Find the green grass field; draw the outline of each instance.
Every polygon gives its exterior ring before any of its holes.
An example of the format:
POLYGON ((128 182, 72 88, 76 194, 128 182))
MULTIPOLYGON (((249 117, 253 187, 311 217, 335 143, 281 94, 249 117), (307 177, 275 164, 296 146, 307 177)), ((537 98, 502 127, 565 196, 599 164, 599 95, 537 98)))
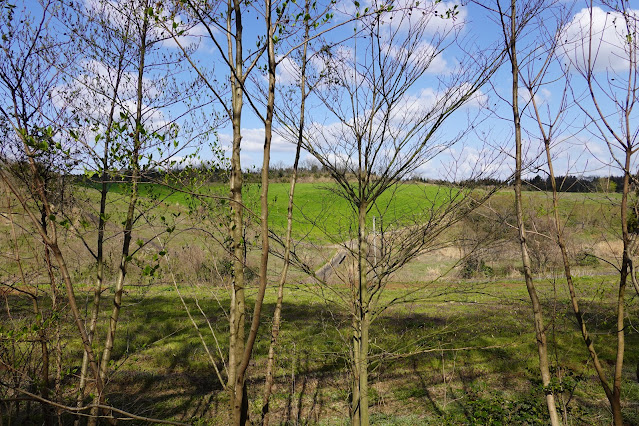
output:
MULTIPOLYGON (((392 425, 432 424, 436 425, 546 424, 543 392, 538 377, 534 335, 524 284, 517 280, 488 283, 442 283, 422 288, 409 302, 390 308, 372 324, 371 408, 373 424, 392 425)), ((117 407, 166 419, 216 425, 225 424, 227 393, 222 391, 200 341, 171 285, 156 284, 150 288, 129 289, 114 355, 114 373, 108 387, 109 401, 117 407)), ((313 285, 300 284, 287 287, 281 338, 277 354, 276 389, 272 404, 273 424, 301 424, 348 425, 348 373, 347 362, 349 318, 339 304, 325 298, 325 292, 313 285)), ((609 424, 605 398, 597 382, 569 311, 564 282, 538 281, 550 329, 553 369, 558 384, 565 392, 560 393, 570 424, 609 424), (555 303, 550 297, 556 290, 559 296, 555 303)), ((215 350, 216 338, 223 353, 228 345, 223 306, 228 306, 226 290, 184 282, 179 287, 210 349, 215 350), (206 318, 197 310, 196 297, 206 318), (209 331, 208 320, 216 337, 209 331)), ((587 302, 588 319, 608 372, 614 357, 611 300, 615 284, 613 279, 580 279, 577 286, 587 302)), ((628 334, 624 378, 624 412, 629 425, 639 422, 639 386, 633 377, 639 342, 636 332, 628 334)), ((268 321, 261 327, 248 380, 252 419, 258 419, 269 332, 268 321)), ((267 293, 264 316, 269 319, 275 303, 274 288, 267 293)), ((81 354, 78 340, 69 340, 65 350, 75 359, 81 354)), ((406 287, 390 287, 383 298, 388 301, 405 293, 406 287)), ((105 299, 103 312, 108 312, 109 301, 105 299)))
MULTIPOLYGON (((345 199, 336 193, 334 184, 298 183, 295 190, 294 214, 294 235, 298 238, 310 238, 315 241, 326 242, 347 240, 354 237, 356 232, 354 224, 356 217, 353 209, 345 199)), ((422 222, 427 219, 432 208, 440 207, 453 197, 459 195, 458 190, 426 184, 412 184, 401 184, 386 191, 371 208, 368 220, 368 226, 372 227, 373 217, 387 225, 401 226, 422 222)), ((201 205, 202 200, 212 200, 209 196, 224 197, 228 196, 228 186, 221 184, 209 184, 196 189, 201 199, 186 192, 180 192, 166 186, 147 183, 143 183, 138 186, 141 199, 161 201, 168 205, 177 205, 183 208, 196 208, 201 205)), ((282 234, 286 228, 290 183, 274 183, 269 185, 269 223, 274 231, 282 234)), ((260 212, 260 184, 245 184, 243 196, 248 216, 258 219, 260 212)), ((111 184, 109 189, 113 195, 125 196, 130 186, 125 184, 111 184)), ((88 186, 97 189, 95 185, 88 186)))
MULTIPOLYGON (((519 254, 503 240, 477 254, 495 273, 461 280, 458 267, 436 283, 427 278, 457 265, 459 252, 433 253, 415 259, 393 276, 382 294, 378 307, 399 299, 377 316, 371 327, 370 398, 373 425, 547 424, 530 305, 526 289, 517 269, 519 254), (505 264, 509 272, 497 272, 505 264)), ((228 204, 213 203, 209 213, 196 198, 158 185, 141 184, 141 208, 153 208, 134 232, 136 238, 149 238, 166 227, 155 223, 168 212, 175 216, 179 231, 166 240, 169 256, 162 257, 156 275, 146 276, 141 272, 161 248, 152 247, 137 254, 130 266, 107 390, 108 404, 134 413, 204 425, 226 425, 228 396, 215 374, 204 346, 179 299, 173 278, 221 371, 228 347, 229 274, 219 271, 225 257, 217 237, 224 236, 224 226, 210 233, 200 233, 200 227, 216 226, 211 218, 227 211, 228 204)), ((282 329, 277 354, 276 386, 271 406, 272 424, 348 425, 350 316, 348 306, 339 298, 350 290, 343 282, 320 287, 301 271, 291 270, 285 294, 282 329)), ((609 425, 607 403, 579 334, 560 270, 551 265, 553 241, 533 233, 530 237, 531 250, 545 255, 546 266, 537 278, 550 341, 552 370, 560 409, 570 424, 609 425)), ((299 252, 317 264, 334 253, 333 243, 353 238, 352 208, 334 193, 334 185, 303 183, 296 188, 295 236, 316 242, 317 247, 298 246, 299 252)), ((569 218, 566 231, 577 250, 606 255, 614 262, 615 227, 620 223, 616 213, 617 194, 561 194, 560 213, 569 218)), ((599 262, 582 265, 576 283, 586 319, 607 373, 611 375, 615 356, 614 303, 618 277, 610 264, 599 262)), ((404 226, 424 219, 458 192, 433 185, 405 184, 382 196, 369 215, 377 217, 378 225, 404 226)), ((629 288, 623 392, 623 411, 627 424, 639 424, 639 388, 635 375, 639 356, 639 335, 633 326, 639 321, 636 295, 629 288)), ((127 185, 112 185, 108 208, 115 213, 107 230, 108 288, 103 295, 97 346, 101 346, 113 301, 112 283, 116 275, 121 212, 126 203, 127 185)), ((248 376, 251 419, 259 419, 272 311, 276 301, 275 288, 268 288, 261 326, 248 376)), ((71 231, 61 234, 72 269, 81 311, 90 313, 94 265, 71 231)), ((64 367, 62 393, 68 401, 73 401, 82 349, 67 309, 62 312, 64 367)), ((33 336, 31 299, 17 292, 7 294, 5 306, 11 306, 11 317, 0 313, 0 336, 33 336)), ((503 190, 489 200, 480 215, 456 224, 450 235, 469 236, 488 212, 507 222, 512 212, 512 192, 503 190)), ((550 226, 551 200, 547 193, 525 192, 527 220, 540 235, 550 226)), ((270 219, 273 230, 281 233, 285 228, 289 184, 270 185, 270 219)), ((5 359, 29 356, 27 341, 12 345, 0 338, 0 353, 5 359)), ((259 185, 247 184, 244 194, 247 209, 259 213, 259 185)), ((222 199, 228 193, 225 185, 208 185, 202 191, 222 199)), ((85 187, 76 194, 93 207, 98 193, 85 187)), ((273 255, 268 274, 274 284, 283 263, 273 255)), ((30 262, 29 276, 46 282, 46 272, 30 262)), ((248 245, 248 265, 255 269, 258 246, 248 245)), ((247 288, 249 306, 257 293, 254 281, 247 288)), ((8 261, 4 274, 18 275, 15 265, 8 261)), ((50 299, 41 297, 45 312, 50 299)), ((496 229, 508 235, 508 225, 496 229)), ((65 413, 64 422, 73 420, 65 413)))

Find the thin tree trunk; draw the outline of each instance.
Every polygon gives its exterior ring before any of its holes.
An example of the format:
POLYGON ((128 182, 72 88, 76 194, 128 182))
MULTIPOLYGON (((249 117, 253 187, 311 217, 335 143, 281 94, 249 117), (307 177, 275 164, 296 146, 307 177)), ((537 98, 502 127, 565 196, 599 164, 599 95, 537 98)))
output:
MULTIPOLYGON (((56 376, 55 379, 55 400, 57 401, 61 400, 62 394, 62 350, 61 327, 61 321, 57 320, 55 323, 55 330, 54 335, 56 376)), ((54 287, 52 310, 55 313, 60 314, 60 308, 59 304, 61 299, 58 293, 57 284, 54 287)), ((58 424, 62 426, 62 419, 61 414, 63 413, 58 408, 57 413, 58 424)))
MULTIPOLYGON (((100 193, 100 206, 98 222, 98 228, 96 260, 96 281, 88 333, 90 341, 93 345, 93 339, 97 325, 100 308, 101 295, 104 282, 104 236, 106 225, 106 207, 107 195, 109 191, 108 182, 109 154, 111 135, 115 112, 117 94, 121 81, 123 66, 124 55, 122 54, 119 58, 117 78, 113 90, 113 95, 111 102, 105 135, 104 152, 102 159, 102 172, 100 175, 101 186, 100 193)), ((81 407, 84 401, 87 378, 88 358, 85 350, 83 357, 77 400, 77 407, 81 407)), ((80 419, 75 420, 75 426, 79 425, 80 419)))
POLYGON ((368 270, 367 266, 368 246, 366 224, 367 204, 364 203, 360 205, 358 223, 359 232, 358 239, 358 304, 357 308, 359 328, 359 355, 357 368, 358 374, 358 387, 359 425, 365 426, 369 425, 368 375, 369 322, 370 324, 369 309, 368 282, 367 275, 368 270))
MULTIPOLYGON (((145 14, 141 30, 140 51, 138 66, 137 92, 135 126, 133 134, 133 149, 131 155, 131 178, 132 186, 124 229, 124 233, 121 257, 113 302, 113 306, 103 352, 100 364, 100 377, 103 382, 107 380, 109 364, 111 359, 121 307, 123 290, 130 258, 130 246, 136 206, 138 197, 138 183, 140 176, 140 170, 139 159, 141 147, 141 141, 143 126, 142 119, 143 97, 143 78, 145 69, 146 49, 146 39, 149 26, 149 17, 145 14)), ((102 403, 105 397, 101 393, 95 401, 102 403)), ((92 416, 91 425, 95 422, 96 418, 92 416)), ((92 414, 98 414, 95 407, 92 414)))
MULTIPOLYGON (((353 311, 352 324, 352 328, 353 332, 351 353, 352 363, 352 375, 353 373, 352 384, 350 414, 352 426, 357 426, 361 424, 360 398, 359 387, 359 373, 360 355, 361 349, 360 345, 361 337, 361 328, 360 323, 358 320, 358 307, 356 301, 356 297, 354 297, 352 307, 353 311)), ((352 284, 355 288, 355 283, 352 284)))
MULTIPOLYGON (((273 376, 275 364, 275 350, 280 330, 284 286, 286 282, 289 265, 292 240, 292 223, 294 198, 301 147, 303 140, 305 108, 306 94, 306 69, 308 38, 310 28, 309 21, 305 20, 305 40, 303 50, 300 87, 301 97, 300 117, 299 124, 297 145, 290 186, 287 215, 287 226, 285 244, 284 263, 278 286, 277 300, 273 316, 273 320, 271 332, 271 340, 268 353, 263 400, 262 415, 262 426, 268 426, 269 420, 269 406, 274 380, 273 376)), ((305 15, 309 13, 310 2, 307 0, 305 4, 305 15)))
POLYGON ((611 406, 613 413, 613 420, 615 425, 619 426, 623 425, 623 418, 621 408, 621 391, 623 368, 625 344, 625 293, 631 264, 630 251, 630 245, 631 241, 628 229, 628 219, 627 215, 628 197, 630 189, 630 170, 632 158, 632 152, 630 148, 627 148, 625 153, 624 174, 621 207, 621 219, 623 246, 623 253, 617 302, 617 351, 614 372, 613 388, 611 406))
MULTIPOLYGON (((41 396, 45 399, 51 399, 51 386, 49 377, 50 373, 50 353, 48 345, 47 327, 44 324, 42 312, 39 312, 37 300, 34 299, 35 314, 39 324, 39 333, 41 341, 42 355, 42 387, 41 396)), ((56 282, 48 246, 43 241, 45 262, 52 292, 55 291, 56 282)), ((51 407, 46 406, 44 409, 44 416, 45 424, 49 425, 53 424, 53 417, 51 407)), ((43 216, 43 225, 46 230, 46 218, 43 216)), ((55 308, 56 307, 52 306, 52 317, 55 308)))
MULTIPOLYGON (((103 177, 101 193, 100 210, 100 215, 98 229, 97 262, 96 284, 94 290, 93 304, 91 314, 88 332, 89 342, 93 344, 100 308, 101 295, 104 281, 103 241, 105 226, 106 194, 107 195, 106 183, 104 179, 105 173, 103 172, 102 177, 103 177)), ((76 405, 78 408, 83 406, 87 381, 88 358, 86 350, 84 352, 80 375, 80 379, 76 405)), ((78 417, 74 423, 77 426, 81 423, 78 417)))
POLYGON ((244 352, 245 334, 245 279, 244 275, 245 259, 244 245, 242 192, 243 180, 240 157, 241 141, 241 118, 243 103, 243 77, 241 4, 239 0, 229 0, 227 15, 227 37, 229 53, 229 59, 233 61, 233 38, 235 42, 235 57, 231 77, 233 143, 231 160, 230 198, 231 218, 230 234, 232 243, 231 250, 233 257, 233 284, 229 317, 230 338, 229 347, 229 366, 228 387, 230 394, 230 420, 234 425, 246 420, 242 418, 244 395, 244 383, 238 383, 240 363, 244 352), (235 18, 235 35, 231 30, 232 14, 235 18))
MULTIPOLYGON (((620 122, 623 127, 621 134, 615 131, 609 122, 609 115, 601 110, 595 91, 601 89, 602 85, 596 81, 594 74, 593 56, 593 35, 595 31, 593 27, 593 1, 589 4, 590 18, 588 45, 588 61, 584 76, 587 82, 590 96, 599 118, 618 144, 625 155, 623 167, 624 173, 621 206, 621 220, 623 251, 617 302, 617 332, 617 351, 615 363, 612 390, 612 398, 609 397, 613 415, 613 423, 618 426, 623 425, 623 418, 621 410, 621 390, 625 343, 624 325, 625 305, 625 293, 629 274, 633 274, 631 257, 632 239, 628 230, 628 197, 630 189, 632 158, 635 149, 633 132, 631 128, 631 114, 636 98, 636 78, 637 56, 636 42, 634 38, 629 38, 627 47, 628 57, 628 80, 624 99, 610 93, 605 94, 614 99, 616 106, 621 108, 623 115, 620 122)), ((629 12, 626 8, 626 2, 618 2, 627 30, 632 34, 632 29, 636 24, 628 26, 629 12)), ((620 89, 622 86, 615 82, 614 89, 620 89)), ((607 82, 610 86, 613 78, 607 82)))
POLYGON ((272 126, 274 114, 275 86, 275 73, 276 69, 274 39, 274 27, 272 23, 272 9, 271 0, 265 0, 265 19, 267 30, 267 39, 268 71, 269 81, 268 88, 267 111, 265 121, 265 137, 263 151, 263 160, 261 174, 261 192, 260 197, 261 201, 260 224, 261 242, 262 246, 260 263, 259 286, 252 317, 251 326, 237 374, 236 383, 236 402, 234 406, 234 422, 236 426, 243 425, 248 422, 248 403, 246 393, 245 377, 256 339, 261 319, 261 311, 268 281, 268 271, 269 249, 268 201, 270 154, 272 135, 272 126), (239 392, 240 388, 244 390, 241 395, 239 392), (237 396, 242 395, 240 400, 237 396))
MULTIPOLYGON (((535 116, 544 140, 545 151, 552 191, 553 207, 553 214, 555 225, 555 233, 557 240, 557 244, 560 250, 564 267, 564 273, 569 291, 572 308, 582 335, 582 337, 592 361, 599 380, 612 408, 614 396, 607 380, 592 339, 589 334, 588 330, 578 303, 572 274, 561 222, 559 215, 559 210, 558 193, 551 153, 550 142, 551 144, 550 136, 544 129, 534 96, 530 99, 534 108, 535 116)), ((533 93, 529 90, 532 96, 533 93)))
POLYGON ((517 4, 516 0, 511 0, 510 21, 510 43, 509 47, 512 72, 512 106, 515 131, 516 155, 516 163, 514 189, 515 193, 515 203, 520 246, 526 286, 531 302, 533 310, 533 317, 538 350, 539 366, 545 395, 546 403, 552 426, 561 424, 556 408, 554 394, 549 386, 551 380, 546 333, 543 318, 542 308, 537 294, 533 279, 530 258, 528 251, 522 204, 522 145, 520 115, 518 104, 518 95, 519 87, 518 83, 519 67, 517 59, 516 39, 517 35, 516 16, 517 4))

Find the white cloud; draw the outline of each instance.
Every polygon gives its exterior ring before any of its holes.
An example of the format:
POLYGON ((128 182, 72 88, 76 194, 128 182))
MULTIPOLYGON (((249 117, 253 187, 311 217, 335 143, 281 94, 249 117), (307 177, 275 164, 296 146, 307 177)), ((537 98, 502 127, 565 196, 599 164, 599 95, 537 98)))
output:
MULTIPOLYGON (((358 12, 363 15, 367 8, 369 12, 388 7, 391 2, 394 8, 390 11, 381 12, 380 16, 382 25, 391 32, 399 31, 404 33, 415 29, 417 25, 425 24, 423 29, 426 34, 444 34, 454 30, 459 30, 466 25, 468 12, 466 7, 456 1, 445 2, 429 0, 422 1, 410 0, 397 0, 390 2, 361 1, 359 9, 355 7, 353 2, 338 2, 336 9, 338 18, 344 20, 355 17, 358 12)), ((368 19, 369 23, 377 19, 378 14, 374 13, 368 19)))
MULTIPOLYGON (((552 92, 545 88, 542 88, 534 94, 534 99, 537 106, 540 106, 551 101, 552 92)), ((518 93, 520 98, 523 102, 527 104, 531 101, 531 96, 529 90, 525 88, 520 87, 518 93)))
MULTIPOLYGON (((241 131, 242 135, 241 150, 256 153, 263 153, 265 133, 264 128, 243 128, 241 131)), ((280 135, 275 132, 273 132, 271 144, 271 152, 294 152, 296 146, 287 141, 280 135)), ((224 149, 230 152, 232 141, 232 135, 230 134, 224 133, 219 135, 219 139, 224 149)))
MULTIPOLYGON (((181 19, 175 19, 179 26, 175 31, 184 31, 180 36, 173 37, 166 31, 162 29, 161 33, 165 39, 162 43, 163 47, 174 49, 178 49, 180 48, 201 50, 205 49, 205 42, 210 36, 210 35, 207 29, 203 24, 199 23, 189 28, 183 27, 181 19)), ((219 32, 216 28, 212 28, 214 35, 219 32)))
MULTIPOLYGON (((75 80, 65 85, 54 88, 51 95, 57 107, 69 107, 81 111, 98 122, 104 121, 109 113, 112 95, 116 80, 116 71, 103 63, 95 60, 89 60, 82 64, 83 72, 77 76, 75 80)), ((137 104, 135 100, 137 96, 137 73, 128 71, 122 73, 118 89, 118 104, 115 111, 115 116, 119 117, 121 112, 130 115, 135 115, 137 104)), ((145 121, 154 130, 166 124, 163 112, 146 104, 143 107, 143 116, 145 121)), ((145 102, 150 102, 159 94, 155 80, 143 77, 143 87, 145 102)))
MULTIPOLYGON (((607 71, 618 72, 629 69, 628 50, 635 44, 628 44, 627 38, 628 32, 623 15, 617 12, 606 12, 597 6, 591 9, 586 8, 576 13, 571 22, 564 27, 561 39, 561 48, 564 57, 570 61, 572 65, 583 71, 587 69, 589 62, 595 72, 607 71)), ((636 27, 639 12, 635 10, 628 10, 631 27, 636 27)), ((630 30, 636 31, 636 28, 630 30)))
POLYGON ((301 72, 299 65, 293 60, 289 56, 284 58, 279 58, 280 62, 277 68, 277 77, 276 81, 280 84, 295 84, 299 81, 301 72))
MULTIPOLYGON (((147 36, 147 42, 151 38, 155 41, 161 40, 161 45, 166 48, 178 49, 178 41, 182 47, 188 49, 202 49, 205 45, 204 40, 210 36, 204 25, 200 23, 192 25, 187 24, 179 15, 171 20, 169 11, 163 8, 155 11, 160 14, 157 18, 163 23, 151 21, 152 25, 147 36), (182 31, 184 33, 174 38, 163 26, 165 25, 177 32, 182 31), (174 21, 178 26, 173 29, 174 21)), ((127 27, 127 23, 137 20, 141 22, 142 16, 144 16, 143 3, 136 0, 83 0, 85 9, 91 14, 99 16, 111 25, 121 31, 127 27)), ((211 31, 215 34, 220 32, 213 26, 211 31)), ((135 36, 135 32, 131 33, 135 36)))
POLYGON ((460 181, 465 179, 496 178, 506 178, 512 173, 508 153, 495 147, 485 146, 480 147, 459 145, 455 147, 451 147, 444 149, 436 161, 431 161, 419 167, 415 172, 426 178, 439 179, 443 179, 451 181, 460 181))
MULTIPOLYGON (((399 109, 398 113, 410 115, 422 114, 423 115, 433 109, 438 111, 447 108, 464 96, 472 88, 468 82, 446 90, 440 91, 430 87, 421 89, 417 95, 408 96, 403 107, 399 109)), ((489 98, 482 90, 477 90, 465 103, 462 108, 480 108, 484 107, 489 98)))

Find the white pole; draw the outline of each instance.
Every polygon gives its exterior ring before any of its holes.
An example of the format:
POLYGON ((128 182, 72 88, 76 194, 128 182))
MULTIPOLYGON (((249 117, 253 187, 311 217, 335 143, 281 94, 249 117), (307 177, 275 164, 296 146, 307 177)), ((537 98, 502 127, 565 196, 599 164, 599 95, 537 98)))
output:
POLYGON ((374 265, 378 264, 377 263, 377 256, 376 237, 376 218, 377 217, 373 216, 373 240, 374 260, 374 265))

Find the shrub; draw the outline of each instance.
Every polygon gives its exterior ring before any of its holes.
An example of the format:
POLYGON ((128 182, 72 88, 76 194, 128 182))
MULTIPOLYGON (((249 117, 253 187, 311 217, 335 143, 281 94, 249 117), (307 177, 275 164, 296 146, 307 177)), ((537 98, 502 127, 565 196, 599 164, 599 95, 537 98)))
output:
POLYGON ((485 263, 483 259, 471 255, 465 258, 462 264, 460 273, 461 277, 467 279, 472 278, 477 276, 489 278, 494 276, 494 272, 493 268, 489 266, 485 263))
POLYGON ((592 266, 596 266, 600 263, 598 258, 592 254, 584 251, 585 252, 580 252, 576 257, 576 262, 578 266, 585 266, 583 267, 592 266))

